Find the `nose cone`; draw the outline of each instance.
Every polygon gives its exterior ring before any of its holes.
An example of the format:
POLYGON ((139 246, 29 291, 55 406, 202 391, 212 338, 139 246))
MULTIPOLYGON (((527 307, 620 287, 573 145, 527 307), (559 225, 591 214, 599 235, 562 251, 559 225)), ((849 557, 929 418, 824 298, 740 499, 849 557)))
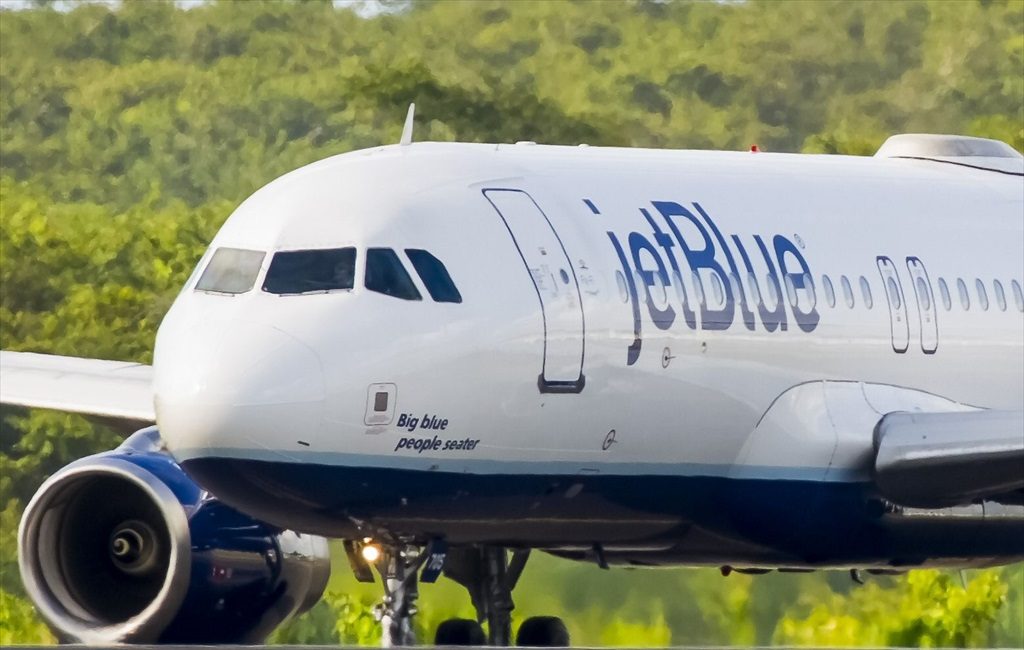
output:
POLYGON ((154 388, 158 426, 170 449, 179 460, 223 453, 234 455, 241 451, 271 451, 294 448, 296 440, 308 441, 316 437, 322 422, 324 394, 323 373, 319 357, 312 348, 279 329, 270 326, 236 321, 208 323, 159 338, 154 361, 154 388))

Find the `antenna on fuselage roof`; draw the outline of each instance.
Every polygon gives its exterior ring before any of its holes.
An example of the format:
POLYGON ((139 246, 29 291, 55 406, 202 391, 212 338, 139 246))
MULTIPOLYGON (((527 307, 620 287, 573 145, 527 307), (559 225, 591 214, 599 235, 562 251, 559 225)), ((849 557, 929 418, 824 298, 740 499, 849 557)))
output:
POLYGON ((404 125, 399 144, 401 146, 406 146, 412 144, 412 138, 414 125, 415 103, 410 103, 404 125))

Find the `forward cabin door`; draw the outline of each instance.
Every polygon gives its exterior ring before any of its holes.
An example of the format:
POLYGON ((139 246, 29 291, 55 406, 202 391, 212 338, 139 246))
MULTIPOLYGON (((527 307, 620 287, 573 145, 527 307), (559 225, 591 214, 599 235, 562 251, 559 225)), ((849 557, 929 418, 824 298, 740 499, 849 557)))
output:
POLYGON ((558 392, 579 393, 585 384, 583 373, 584 345, 584 322, 581 297, 577 278, 569 257, 554 226, 535 201, 524 191, 513 189, 484 189, 483 194, 496 210, 518 251, 537 294, 543 318, 544 334, 543 361, 538 383, 541 392, 558 392))

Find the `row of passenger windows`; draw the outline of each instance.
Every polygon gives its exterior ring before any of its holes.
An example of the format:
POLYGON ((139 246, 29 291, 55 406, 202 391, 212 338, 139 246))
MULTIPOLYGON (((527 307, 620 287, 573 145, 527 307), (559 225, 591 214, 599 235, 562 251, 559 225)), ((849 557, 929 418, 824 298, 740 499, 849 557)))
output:
MULTIPOLYGON (((278 295, 293 295, 354 289, 357 254, 355 247, 346 248, 281 251, 273 255, 262 286, 263 291, 278 295)), ((252 290, 266 254, 261 251, 227 248, 220 248, 214 254, 196 285, 196 290, 230 294, 240 294, 252 290)), ((421 295, 397 253, 390 248, 368 248, 366 252, 366 263, 364 285, 367 290, 406 300, 422 300, 421 295)), ((462 298, 443 263, 428 251, 420 249, 404 249, 406 255, 433 300, 437 302, 462 303, 462 298)))
MULTIPOLYGON (((993 280, 993 292, 996 304, 1000 311, 1006 311, 1008 301, 1003 285, 999 280, 993 280)), ((975 287, 979 305, 982 310, 989 310, 989 299, 984 282, 980 279, 975 279, 975 287)), ((959 301, 963 309, 969 309, 971 302, 966 283, 963 279, 957 279, 956 285, 959 301)), ((1019 281, 1013 280, 1010 284, 1014 302, 1018 311, 1024 311, 1024 295, 1019 281)), ((938 282, 941 298, 946 312, 952 309, 952 299, 949 287, 944 279, 940 278, 938 282)))
MULTIPOLYGON (((871 284, 864 275, 855 280, 859 291, 855 292, 853 281, 845 275, 840 275, 837 288, 828 274, 821 277, 821 286, 827 306, 834 309, 840 301, 848 308, 853 309, 857 302, 857 292, 866 309, 872 309, 874 305, 871 284)), ((699 274, 694 272, 692 285, 697 302, 715 307, 725 305, 725 292, 722 281, 717 273, 708 274, 706 283, 699 274)), ((811 275, 798 276, 800 287, 794 281, 791 275, 785 275, 784 290, 791 306, 808 308, 817 304, 816 289, 811 275)), ((769 309, 774 309, 782 296, 773 276, 765 275, 763 293, 754 274, 748 273, 746 291, 751 303, 763 302, 769 309)), ((925 279, 919 276, 915 280, 915 290, 924 310, 932 309, 932 294, 925 279)), ((668 302, 667 290, 661 283, 658 274, 653 273, 654 286, 650 288, 651 298, 656 306, 663 308, 668 302)), ((890 277, 884 281, 889 300, 896 309, 900 309, 903 302, 899 288, 894 278, 890 277)), ((995 303, 1000 311, 1006 311, 1008 307, 1007 291, 999 280, 994 280, 992 286, 995 303)), ((972 301, 967 283, 962 279, 956 279, 956 288, 960 306, 965 310, 971 309, 972 301)), ((990 308, 987 285, 981 280, 976 278, 974 285, 978 306, 984 311, 990 308)), ((953 301, 950 288, 945 279, 941 278, 937 282, 942 304, 946 311, 952 311, 953 301)), ((1009 290, 1018 311, 1024 312, 1024 294, 1018 280, 1011 280, 1009 290)), ((616 275, 621 299, 626 303, 629 299, 625 278, 620 271, 616 275)), ((730 272, 728 279, 733 295, 739 295, 739 278, 730 272)), ((680 300, 686 300, 685 288, 677 275, 675 284, 680 300)), ((644 284, 642 276, 634 279, 645 301, 647 296, 641 291, 644 284)))
MULTIPOLYGON (((929 283, 919 275, 914 281, 914 292, 924 310, 932 309, 932 293, 929 289, 929 283)), ((984 312, 991 308, 987 285, 980 279, 974 279, 974 289, 978 307, 984 312)), ((1009 304, 1007 291, 1000 280, 996 279, 991 282, 996 307, 1001 311, 1007 311, 1009 304)), ((959 277, 956 281, 956 293, 960 307, 965 311, 971 309, 972 299, 967 282, 959 277)), ((945 311, 952 311, 954 303, 949 283, 943 278, 939 278, 937 282, 939 296, 945 311)), ((903 300, 897 283, 891 276, 884 281, 889 300, 896 309, 901 309, 903 300)), ((829 307, 835 307, 837 303, 837 296, 829 275, 823 275, 822 282, 826 301, 829 307)), ((1010 288, 1017 311, 1024 312, 1024 292, 1018 280, 1011 280, 1010 288)), ((851 309, 854 305, 854 296, 850 282, 845 275, 840 277, 844 303, 851 309)), ((870 309, 872 305, 870 286, 863 275, 860 279, 861 292, 866 306, 870 309)))

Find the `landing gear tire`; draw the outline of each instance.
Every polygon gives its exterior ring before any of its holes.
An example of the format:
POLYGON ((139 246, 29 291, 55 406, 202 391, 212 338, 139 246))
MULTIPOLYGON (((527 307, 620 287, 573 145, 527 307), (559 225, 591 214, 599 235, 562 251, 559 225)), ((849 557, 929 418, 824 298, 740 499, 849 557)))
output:
POLYGON ((434 645, 439 646, 482 646, 487 644, 487 639, 481 626, 477 621, 469 619, 450 619, 441 623, 435 632, 434 645))
POLYGON ((522 623, 517 633, 516 640, 516 645, 526 647, 568 647, 570 643, 570 637, 567 627, 560 618, 551 616, 530 617, 522 623))
POLYGON ((510 559, 506 548, 499 547, 459 547, 448 550, 444 567, 444 575, 467 588, 480 622, 486 622, 488 631, 487 645, 503 647, 511 644, 511 613, 514 608, 512 592, 524 568, 529 555, 529 549, 514 550, 510 559))

